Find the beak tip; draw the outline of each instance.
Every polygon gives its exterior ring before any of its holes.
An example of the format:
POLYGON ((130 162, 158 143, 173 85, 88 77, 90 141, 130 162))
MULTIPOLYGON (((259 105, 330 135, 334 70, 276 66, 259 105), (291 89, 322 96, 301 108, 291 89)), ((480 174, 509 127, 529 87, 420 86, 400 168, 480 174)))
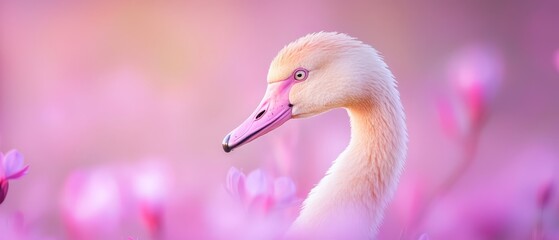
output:
POLYGON ((231 134, 228 134, 224 139, 222 143, 223 150, 227 153, 229 153, 232 149, 229 145, 229 141, 231 134))

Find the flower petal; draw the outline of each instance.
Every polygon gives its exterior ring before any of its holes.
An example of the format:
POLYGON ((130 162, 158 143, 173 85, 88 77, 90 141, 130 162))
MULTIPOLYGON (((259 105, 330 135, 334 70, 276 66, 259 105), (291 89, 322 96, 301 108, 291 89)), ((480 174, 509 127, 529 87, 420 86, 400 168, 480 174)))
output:
POLYGON ((26 165, 26 166, 19 170, 19 171, 12 173, 10 174, 12 175, 8 175, 4 178, 7 180, 12 179, 16 179, 21 177, 26 174, 27 174, 28 168, 29 170, 29 165, 26 165))
POLYGON ((274 198, 276 202, 283 203, 288 203, 294 200, 295 199, 296 187, 293 181, 288 177, 278 177, 274 182, 274 198))
POLYGON ((253 171, 247 176, 246 183, 246 190, 249 196, 252 198, 262 195, 263 196, 271 196, 273 193, 273 186, 267 175, 266 175, 262 170, 258 169, 253 171))
POLYGON ((10 178, 14 178, 11 176, 15 175, 21 171, 24 167, 23 166, 23 155, 16 150, 10 150, 6 155, 3 160, 4 173, 4 177, 7 179, 10 178))
POLYGON ((0 152, 0 179, 4 179, 5 174, 4 161, 4 157, 3 153, 0 152))
POLYGON ((255 197, 254 197, 249 204, 249 210, 254 213, 260 214, 264 214, 264 215, 270 212, 270 211, 274 206, 274 199, 270 196, 263 195, 259 195, 255 197))
POLYGON ((8 190, 9 186, 9 184, 7 180, 1 180, 0 178, 0 204, 4 201, 7 195, 8 190))
POLYGON ((231 167, 228 172, 226 180, 226 188, 228 192, 232 195, 240 198, 243 199, 245 194, 245 175, 235 167, 231 167))

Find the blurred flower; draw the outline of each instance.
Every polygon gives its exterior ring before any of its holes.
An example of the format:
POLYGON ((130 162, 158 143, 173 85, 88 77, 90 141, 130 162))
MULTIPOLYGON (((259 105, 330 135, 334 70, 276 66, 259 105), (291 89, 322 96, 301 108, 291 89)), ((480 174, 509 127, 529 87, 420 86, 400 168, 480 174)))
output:
POLYGON ((160 236, 162 233, 164 206, 164 200, 166 199, 167 189, 169 182, 168 175, 168 171, 160 165, 150 164, 146 164, 137 170, 136 170, 132 180, 133 182, 133 189, 138 202, 139 202, 141 216, 144 223, 152 235, 153 236, 160 236))
POLYGON ((225 186, 226 191, 218 191, 222 194, 228 193, 231 198, 225 198, 221 197, 215 198, 215 203, 211 209, 210 219, 214 229, 218 230, 214 239, 281 239, 294 220, 299 210, 299 202, 295 195, 296 191, 295 185, 291 179, 287 177, 281 177, 275 178, 263 170, 257 169, 246 175, 236 168, 231 166, 226 177, 225 186), (236 205, 236 207, 231 207, 231 205, 236 205))
POLYGON ((0 180, 0 205, 3 202, 7 195, 8 190, 9 186, 8 181, 6 180, 0 180))
POLYGON ((549 182, 545 182, 540 188, 538 192, 537 200, 538 202, 538 206, 542 209, 544 209, 548 204, 550 200, 553 193, 554 187, 553 181, 547 181, 549 182))
POLYGON ((544 228, 545 216, 546 209, 550 203, 553 193, 554 187, 553 178, 544 182, 539 188, 537 194, 537 205, 539 209, 539 215, 536 222, 532 235, 532 239, 545 239, 546 232, 544 228))
POLYGON ((73 239, 105 239, 114 234, 114 230, 119 226, 122 208, 120 190, 115 177, 104 170, 95 170, 87 172, 78 171, 73 173, 66 181, 63 192, 62 207, 67 226, 73 239))
POLYGON ((0 152, 0 160, 2 161, 0 164, 0 204, 5 200, 9 186, 9 180, 13 180, 21 177, 27 173, 29 165, 23 165, 23 155, 16 150, 10 150, 5 156, 0 152))
POLYGON ((236 168, 235 167, 231 167, 228 172, 226 179, 226 188, 231 195, 241 200, 245 199, 245 183, 246 179, 245 175, 236 168))
POLYGON ((503 72, 503 61, 497 50, 487 46, 475 45, 461 49, 449 60, 448 77, 450 84, 450 95, 439 99, 437 103, 437 108, 441 122, 443 128, 449 136, 456 139, 460 145, 462 153, 459 161, 452 171, 433 192, 415 222, 420 223, 426 214, 430 214, 431 208, 436 205, 435 202, 450 191, 469 168, 474 160, 479 141, 479 137, 489 113, 491 105, 501 84, 503 72))
POLYGON ((296 202, 296 189, 295 185, 291 179, 287 177, 281 177, 274 179, 270 177, 267 173, 259 169, 252 171, 247 177, 235 167, 231 167, 227 175, 226 182, 226 188, 231 195, 240 201, 246 207, 251 210, 263 213, 267 213, 271 210, 284 208, 289 206, 296 202))
POLYGON ((502 80, 503 64, 499 54, 494 49, 483 46, 466 47, 453 56, 449 64, 448 71, 448 78, 451 84, 451 88, 453 95, 439 100, 438 105, 438 109, 443 127, 452 136, 464 137, 479 127, 487 116, 488 110, 497 92, 502 80))

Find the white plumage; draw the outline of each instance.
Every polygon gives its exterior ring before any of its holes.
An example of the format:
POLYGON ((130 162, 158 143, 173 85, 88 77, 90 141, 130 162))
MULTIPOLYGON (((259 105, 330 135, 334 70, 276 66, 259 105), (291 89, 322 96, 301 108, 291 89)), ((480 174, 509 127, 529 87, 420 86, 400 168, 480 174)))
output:
MULTIPOLYGON (((348 146, 335 161, 319 184, 312 189, 304 203, 301 212, 288 233, 287 238, 339 239, 355 239, 374 238, 383 217, 383 213, 395 190, 405 162, 407 139, 405 116, 394 77, 381 57, 375 49, 345 34, 322 32, 304 36, 283 48, 272 62, 268 74, 269 85, 289 79, 295 69, 302 68, 308 70, 308 79, 295 83, 288 92, 292 118, 309 117, 336 108, 346 108, 351 122, 351 139, 348 146)), ((223 144, 226 151, 231 149, 228 136, 223 144)))

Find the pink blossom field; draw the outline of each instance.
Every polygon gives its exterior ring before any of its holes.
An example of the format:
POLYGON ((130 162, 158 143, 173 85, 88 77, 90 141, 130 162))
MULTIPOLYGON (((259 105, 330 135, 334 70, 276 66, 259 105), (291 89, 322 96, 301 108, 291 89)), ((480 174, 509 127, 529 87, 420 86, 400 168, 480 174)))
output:
POLYGON ((285 45, 306 34, 323 31, 347 33, 379 51, 395 77, 405 111, 409 142, 406 163, 393 199, 389 202, 376 237, 382 239, 559 239, 559 1, 473 1, 453 2, 429 1, 170 1, 0 1, 0 240, 115 239, 281 239, 299 214, 301 204, 350 141, 350 126, 346 111, 339 108, 311 118, 291 120, 271 132, 227 154, 222 147, 222 139, 250 115, 264 95, 270 62, 285 45))

